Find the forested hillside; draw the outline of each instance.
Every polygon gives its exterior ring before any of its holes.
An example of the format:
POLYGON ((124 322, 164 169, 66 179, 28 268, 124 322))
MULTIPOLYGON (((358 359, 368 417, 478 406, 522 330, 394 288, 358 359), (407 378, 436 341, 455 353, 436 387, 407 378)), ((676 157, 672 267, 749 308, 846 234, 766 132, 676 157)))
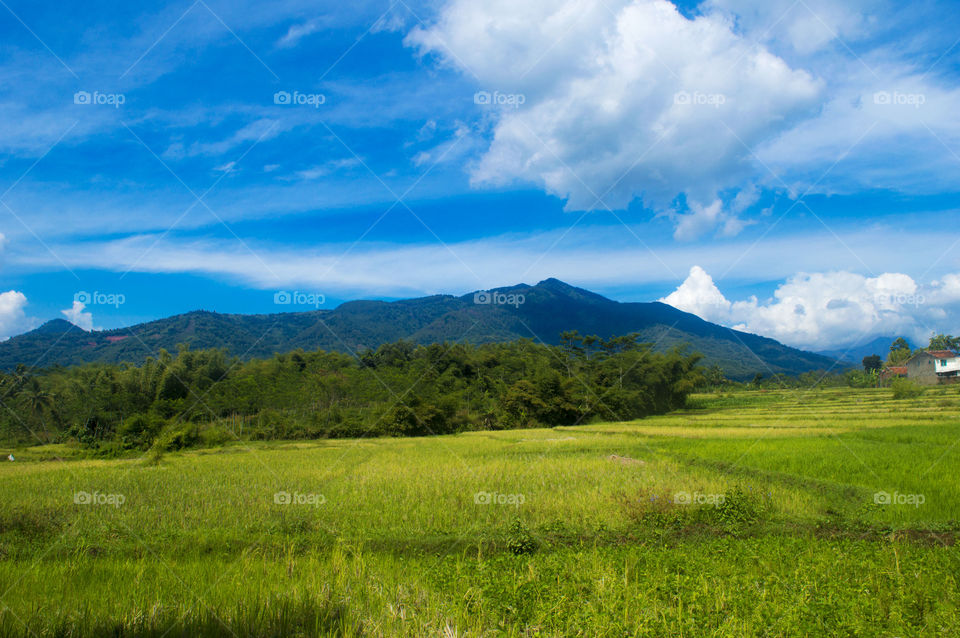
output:
POLYGON ((0 416, 0 433, 5 440, 27 442, 79 441, 84 446, 106 452, 155 447, 162 450, 241 439, 288 439, 297 438, 428 435, 478 429, 505 429, 634 419, 679 408, 702 376, 696 365, 701 356, 677 351, 658 353, 634 335, 607 339, 566 334, 558 347, 522 340, 504 344, 433 344, 421 346, 403 340, 361 353, 359 357, 324 351, 296 351, 267 359, 243 361, 220 350, 191 351, 184 346, 176 356, 165 351, 141 365, 93 364, 32 374, 24 368, 0 378, 0 394, 7 409, 0 416))

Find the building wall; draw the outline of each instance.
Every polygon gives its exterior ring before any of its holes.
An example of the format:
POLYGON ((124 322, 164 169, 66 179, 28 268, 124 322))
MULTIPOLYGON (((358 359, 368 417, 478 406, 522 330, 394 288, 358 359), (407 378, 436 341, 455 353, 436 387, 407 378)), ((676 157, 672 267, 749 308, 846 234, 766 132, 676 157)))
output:
POLYGON ((909 360, 906 364, 908 371, 907 375, 909 379, 921 384, 928 385, 936 385, 939 381, 935 369, 935 359, 931 356, 927 354, 920 354, 909 360))
POLYGON ((945 367, 940 365, 940 359, 936 359, 936 372, 941 373, 955 373, 960 371, 960 357, 956 357, 947 359, 945 367))

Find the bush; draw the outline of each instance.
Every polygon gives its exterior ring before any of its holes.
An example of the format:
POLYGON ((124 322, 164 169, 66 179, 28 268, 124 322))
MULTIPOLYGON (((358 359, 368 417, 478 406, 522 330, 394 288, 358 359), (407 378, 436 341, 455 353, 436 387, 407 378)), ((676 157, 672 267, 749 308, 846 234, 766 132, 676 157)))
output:
POLYGON ((879 375, 874 371, 870 371, 850 370, 844 375, 847 385, 853 388, 869 388, 878 386, 879 375))
POLYGON ((151 452, 155 449, 160 452, 173 451, 181 450, 190 447, 198 441, 197 428, 192 424, 176 424, 167 426, 156 438, 152 447, 151 452))
POLYGON ((510 526, 510 532, 507 547, 515 555, 521 555, 533 553, 538 548, 538 544, 520 519, 516 518, 510 526))
POLYGON ((142 415, 138 414, 123 421, 117 433, 121 447, 128 449, 148 449, 151 445, 163 426, 163 421, 154 415, 142 415))
POLYGON ((767 508, 768 504, 760 494, 752 490, 745 491, 740 487, 736 487, 724 494, 724 499, 711 511, 717 522, 729 526, 749 525, 755 523, 761 519, 767 508))
POLYGON ((894 399, 906 399, 919 397, 924 393, 924 388, 915 382, 902 377, 894 379, 891 385, 894 399))

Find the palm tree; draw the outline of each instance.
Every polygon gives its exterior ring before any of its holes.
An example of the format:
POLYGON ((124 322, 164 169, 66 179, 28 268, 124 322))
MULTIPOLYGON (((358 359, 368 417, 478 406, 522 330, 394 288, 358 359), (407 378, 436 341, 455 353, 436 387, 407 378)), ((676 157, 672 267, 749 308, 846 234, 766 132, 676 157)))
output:
POLYGON ((44 419, 43 418, 44 413, 50 410, 53 404, 54 396, 42 389, 38 380, 34 378, 28 382, 26 389, 21 390, 20 395, 24 400, 32 415, 40 420, 47 442, 50 442, 50 435, 44 419))

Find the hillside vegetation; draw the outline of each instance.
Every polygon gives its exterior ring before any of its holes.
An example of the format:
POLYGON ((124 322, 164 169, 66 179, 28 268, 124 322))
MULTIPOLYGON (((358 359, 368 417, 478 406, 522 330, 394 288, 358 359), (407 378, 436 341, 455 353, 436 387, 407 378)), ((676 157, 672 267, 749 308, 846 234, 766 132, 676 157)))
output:
POLYGON ((702 376, 696 364, 700 356, 677 350, 660 354, 633 335, 605 340, 568 333, 560 347, 522 341, 504 344, 435 344, 419 347, 403 340, 354 357, 338 353, 300 351, 263 360, 230 359, 220 350, 191 351, 184 346, 176 356, 163 351, 140 366, 93 364, 32 375, 23 368, 11 375, 0 374, 0 397, 7 409, 0 413, 0 436, 8 440, 53 442, 74 441, 103 455, 153 447, 156 453, 185 447, 244 439, 300 439, 375 436, 417 436, 483 429, 507 429, 584 423, 599 420, 628 420, 679 409, 702 376))

